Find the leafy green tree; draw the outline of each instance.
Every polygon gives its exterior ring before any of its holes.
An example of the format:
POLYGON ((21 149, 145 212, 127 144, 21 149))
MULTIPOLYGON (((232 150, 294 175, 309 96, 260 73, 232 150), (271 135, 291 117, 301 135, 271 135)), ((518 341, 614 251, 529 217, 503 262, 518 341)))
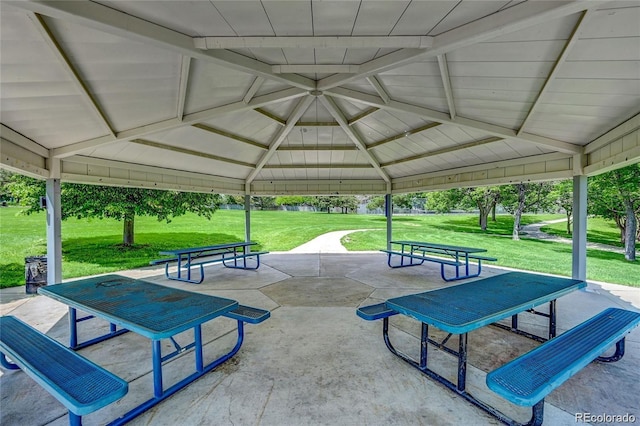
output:
POLYGON ((251 204, 259 210, 267 210, 276 207, 276 197, 270 196, 251 196, 251 204))
POLYGON ((487 228, 488 216, 500 198, 500 187, 492 186, 487 187, 465 188, 458 188, 445 191, 430 193, 428 197, 426 205, 427 209, 441 213, 445 213, 457 208, 461 208, 466 210, 477 209, 479 213, 479 217, 478 222, 480 227, 484 232, 487 228))
MULTIPOLYGON (((130 246, 134 245, 134 225, 136 216, 155 216, 160 221, 170 222, 172 217, 183 215, 188 212, 192 212, 210 219, 220 201, 220 196, 216 194, 169 191, 135 188, 131 188, 63 183, 61 187, 61 208, 63 221, 69 217, 84 218, 112 218, 123 222, 123 246, 130 246)), ((27 214, 40 210, 39 200, 46 192, 45 182, 20 175, 14 175, 10 184, 10 188, 15 197, 20 198, 20 203, 28 207, 27 214)))
POLYGON ((636 258, 636 242, 640 237, 637 223, 640 216, 640 163, 639 163, 589 178, 588 188, 589 213, 613 220, 619 228, 621 241, 625 247, 625 259, 633 262, 636 258))
POLYGON ((303 196, 279 196, 275 198, 275 204, 278 206, 299 206, 305 204, 307 198, 303 196))
POLYGON ((500 187, 500 203, 505 209, 514 216, 514 221, 512 235, 512 240, 519 240, 519 232, 521 229, 521 217, 523 213, 528 212, 542 210, 549 210, 550 204, 548 196, 553 186, 549 182, 533 183, 522 183, 507 185, 500 187))
POLYGON ((573 180, 562 180, 564 181, 555 182, 549 194, 549 201, 561 210, 564 211, 567 219, 566 226, 567 224, 567 234, 572 235, 572 224, 573 202, 573 180))

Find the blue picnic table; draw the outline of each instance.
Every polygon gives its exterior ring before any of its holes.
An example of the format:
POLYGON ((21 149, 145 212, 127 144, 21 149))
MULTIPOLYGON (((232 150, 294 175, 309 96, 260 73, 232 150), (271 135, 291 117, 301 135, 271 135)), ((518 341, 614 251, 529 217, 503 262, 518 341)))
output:
POLYGON ((250 248, 258 243, 248 241, 233 242, 214 245, 161 251, 159 255, 171 257, 154 260, 149 263, 153 265, 165 262, 165 276, 170 279, 196 284, 200 284, 204 278, 204 265, 215 263, 222 263, 225 267, 238 269, 253 270, 259 268, 260 264, 260 256, 269 253, 264 251, 258 251, 252 252, 250 248), (192 273, 191 268, 195 266, 200 268, 199 279, 192 279, 192 273), (169 269, 170 263, 177 262, 177 270, 176 274, 170 274, 169 269), (186 276, 182 275, 185 269, 186 276))
POLYGON ((388 264, 391 268, 397 268, 421 265, 426 261, 439 263, 441 266, 441 277, 446 281, 455 281, 479 276, 481 272, 482 261, 496 261, 496 258, 478 254, 488 251, 486 249, 451 245, 420 241, 396 240, 398 241, 390 241, 391 245, 399 246, 399 249, 381 250, 387 254, 388 264), (451 276, 445 273, 445 266, 454 268, 455 274, 451 276), (391 257, 399 257, 399 262, 393 263, 391 257), (476 262, 475 265, 469 261, 476 262), (464 267, 463 271, 460 270, 464 267))
POLYGON ((556 334, 556 299, 586 286, 586 282, 579 280, 520 272, 507 273, 431 291, 389 299, 380 304, 362 307, 357 310, 357 315, 366 320, 383 319, 383 338, 388 349, 402 360, 484 410, 503 421, 506 417, 492 407, 478 400, 466 390, 466 381, 468 342, 468 333, 511 316, 512 324, 509 330, 540 340, 552 339, 556 334), (416 360, 396 349, 390 341, 389 332, 389 317, 400 314, 421 322, 420 360, 416 360), (457 382, 452 382, 428 367, 428 348, 430 344, 456 357, 458 361, 457 382), (525 311, 548 317, 548 336, 535 336, 518 328, 517 315, 525 311), (428 327, 433 326, 449 334, 441 343, 429 338, 428 327), (458 335, 458 350, 454 350, 445 345, 453 334, 458 335), (536 306, 549 303, 549 312, 535 311, 536 306))
POLYGON ((39 293, 69 306, 70 344, 71 349, 79 349, 117 336, 130 331, 150 339, 152 343, 152 362, 154 382, 153 397, 137 406, 110 424, 124 424, 160 402, 226 361, 238 352, 243 342, 244 335, 243 322, 258 323, 269 317, 269 312, 239 305, 235 300, 181 290, 117 275, 105 275, 39 288, 39 293), (238 320, 237 342, 231 350, 208 363, 204 364, 202 329, 203 324, 221 316, 238 320), (165 389, 163 382, 163 363, 192 348, 195 354, 195 364, 193 372, 187 372, 183 379, 165 389), (78 342, 78 324, 93 318, 99 318, 110 322, 110 332, 82 342, 78 342), (173 336, 188 330, 193 330, 193 342, 181 346, 173 336), (175 349, 171 352, 162 354, 161 339, 170 339, 175 349), (78 311, 85 312, 88 316, 78 317, 78 311))

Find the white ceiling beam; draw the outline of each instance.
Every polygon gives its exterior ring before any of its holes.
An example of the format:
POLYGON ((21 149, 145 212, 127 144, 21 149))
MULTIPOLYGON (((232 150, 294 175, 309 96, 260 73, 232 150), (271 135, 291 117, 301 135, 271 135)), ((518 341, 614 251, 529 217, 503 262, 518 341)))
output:
POLYGON ((388 93, 385 89, 382 84, 376 76, 371 76, 366 78, 366 79, 369 83, 376 91, 385 104, 388 104, 391 99, 388 93))
POLYGON ((271 69, 274 74, 291 73, 314 73, 335 74, 339 73, 344 74, 355 74, 359 72, 359 65, 329 64, 289 64, 287 65, 272 65, 271 69))
POLYGON ((136 144, 173 152, 179 153, 196 157, 209 159, 226 163, 250 168, 254 168, 255 164, 239 161, 237 160, 219 156, 202 152, 157 142, 144 139, 134 139, 130 141, 136 144))
POLYGON ((336 88, 324 92, 326 95, 364 104, 386 110, 412 113, 429 120, 482 131, 491 135, 503 138, 509 138, 535 144, 552 150, 569 154, 574 154, 581 153, 583 148, 580 146, 557 140, 527 133, 517 136, 515 130, 471 119, 458 116, 454 119, 451 119, 448 114, 427 108, 411 104, 391 100, 387 105, 378 97, 348 89, 336 88))
POLYGON ((441 125, 441 123, 429 123, 429 124, 397 134, 381 140, 371 143, 367 145, 367 149, 370 150, 381 145, 400 139, 416 134, 420 133, 424 131, 435 127, 441 125))
POLYGON ((584 28, 584 24, 593 16, 593 10, 586 10, 580 17, 566 43, 561 53, 558 57, 552 69, 533 103, 533 104, 517 132, 517 135, 522 134, 537 108, 542 104, 542 100, 548 92, 548 89, 557 76, 562 65, 565 61, 574 45, 578 42, 580 34, 584 28))
POLYGON ((178 90, 178 96, 177 111, 176 115, 180 120, 183 117, 189 78, 191 59, 189 56, 183 56, 182 59, 180 79, 178 90))
POLYGON ((194 47, 192 37, 153 23, 99 4, 91 1, 53 1, 35 0, 23 1, 3 0, 3 5, 8 4, 43 15, 72 22, 114 35, 150 44, 176 52, 180 54, 218 64, 233 69, 273 80, 307 90, 315 90, 315 81, 298 75, 276 75, 271 72, 271 66, 257 60, 229 51, 218 50, 214 51, 204 51, 194 47))
POLYGON ((252 84, 245 94, 246 95, 242 98, 245 103, 249 103, 256 93, 260 88, 265 81, 266 80, 262 77, 258 76, 254 80, 252 84))
POLYGON ((535 1, 526 1, 465 25, 435 36, 431 47, 420 49, 402 49, 360 65, 360 73, 353 75, 335 75, 327 77, 318 81, 317 90, 323 91, 356 80, 360 79, 427 58, 445 54, 460 48, 475 44, 503 35, 508 34, 533 26, 541 24, 591 8, 608 0, 574 0, 569 2, 535 1))
POLYGON ((225 114, 250 110, 271 104, 297 98, 306 95, 306 91, 295 88, 292 88, 257 97, 247 104, 242 101, 185 115, 182 119, 176 118, 161 121, 138 127, 117 133, 116 136, 105 136, 71 144, 57 148, 52 150, 52 156, 63 158, 78 154, 84 151, 94 149, 100 146, 121 141, 139 138, 158 132, 169 130, 180 127, 185 124, 192 124, 204 121, 225 114))
POLYGON ((376 171, 388 184, 391 180, 387 173, 381 168, 377 159, 369 152, 367 150, 366 144, 354 128, 350 127, 345 116, 335 103, 334 100, 325 96, 320 96, 319 99, 323 105, 336 120, 340 125, 343 130, 352 141, 365 156, 376 171))
POLYGON ((202 50, 217 49, 244 49, 265 48, 278 49, 299 48, 304 49, 327 48, 338 48, 343 49, 356 48, 360 49, 365 48, 426 48, 432 46, 432 37, 428 36, 294 36, 262 37, 255 36, 251 37, 193 37, 194 47, 202 50))
POLYGON ((261 143, 230 132, 207 125, 201 123, 197 123, 192 125, 192 127, 196 128, 225 137, 259 148, 263 150, 268 150, 268 146, 261 143))
POLYGON ((1 138, 13 143, 18 146, 45 158, 49 158, 50 154, 48 149, 19 133, 1 123, 0 124, 0 136, 1 138))
POLYGON ((445 53, 437 56, 438 63, 441 77, 443 82, 443 86, 445 93, 449 110, 449 114, 451 119, 455 119, 456 115, 456 111, 455 106, 452 89, 449 71, 445 53))
POLYGON ((269 144, 269 149, 258 162, 255 168, 248 176, 245 183, 248 187, 275 153, 278 148, 288 135, 293 129, 300 118, 315 99, 313 96, 308 96, 300 100, 289 117, 285 126, 280 129, 269 144))
POLYGON ((261 108, 255 108, 254 111, 270 119, 279 125, 283 127, 286 126, 286 120, 283 119, 274 114, 271 113, 261 108))
POLYGON ((371 107, 354 116, 348 120, 349 127, 350 126, 354 124, 365 118, 379 110, 379 108, 373 107, 371 107))
POLYGON ((483 145, 500 141, 504 139, 497 137, 490 137, 485 139, 474 141, 453 146, 436 150, 425 152, 425 153, 403 158, 385 163, 381 163, 381 167, 385 168, 390 166, 404 163, 416 160, 435 156, 483 145))
POLYGON ((69 77, 71 82, 75 87, 79 94, 94 114, 106 132, 111 136, 115 136, 115 132, 106 115, 96 99, 93 96, 83 81, 80 75, 73 65, 60 45, 57 41, 40 15, 33 13, 26 14, 32 21, 53 54, 69 77))
POLYGON ((631 133, 639 129, 640 129, 640 113, 639 113, 602 135, 588 144, 585 148, 585 154, 589 154, 609 144, 614 141, 618 140, 631 133))

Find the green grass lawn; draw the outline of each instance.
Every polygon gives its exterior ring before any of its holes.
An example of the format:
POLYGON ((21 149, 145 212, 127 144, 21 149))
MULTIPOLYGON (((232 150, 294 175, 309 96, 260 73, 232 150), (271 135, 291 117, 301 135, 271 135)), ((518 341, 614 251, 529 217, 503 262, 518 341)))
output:
MULTIPOLYGON (((619 247, 624 247, 620 240, 620 232, 615 223, 615 222, 596 217, 588 218, 588 242, 599 243, 619 247)), ((566 221, 561 223, 551 224, 544 226, 540 229, 544 232, 566 238, 571 238, 571 235, 567 233, 566 221)))
MULTIPOLYGON (((112 220, 82 220, 70 219, 62 222, 63 250, 63 278, 70 278, 147 266, 150 260, 159 258, 158 251, 244 240, 244 210, 218 210, 210 221, 192 214, 176 218, 169 224, 146 217, 136 218, 135 227, 136 245, 131 248, 121 247, 122 223, 112 220)), ((421 240, 488 248, 488 255, 498 257, 498 265, 571 276, 571 245, 524 239, 518 242, 511 241, 512 217, 499 215, 496 222, 489 221, 487 232, 479 231, 476 215, 443 215, 405 216, 395 215, 393 222, 393 238, 421 240)), ((359 229, 372 230, 348 235, 342 242, 350 250, 378 250, 386 246, 386 220, 383 216, 279 211, 275 212, 253 211, 251 215, 251 238, 259 244, 257 249, 271 251, 287 251, 324 233, 338 230, 359 229)), ((28 216, 19 215, 20 208, 10 207, 0 209, 0 288, 24 284, 24 257, 46 253, 46 226, 44 213, 28 216)), ((591 249, 588 253, 588 279, 639 286, 638 278, 640 274, 640 262, 626 262, 621 255, 591 249)), ((524 215, 523 225, 561 217, 557 215, 524 215)))

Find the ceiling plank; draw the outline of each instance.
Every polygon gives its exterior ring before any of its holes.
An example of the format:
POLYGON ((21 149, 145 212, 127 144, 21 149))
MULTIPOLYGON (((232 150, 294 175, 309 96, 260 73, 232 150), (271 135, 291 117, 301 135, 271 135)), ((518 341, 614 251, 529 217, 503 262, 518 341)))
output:
POLYGON ((112 143, 143 137, 157 132, 169 130, 180 127, 186 124, 192 124, 208 120, 217 116, 234 112, 238 112, 250 110, 274 103, 276 103, 304 96, 307 92, 302 89, 292 88, 257 97, 247 104, 242 101, 185 115, 182 119, 174 118, 157 122, 120 132, 115 136, 105 136, 63 146, 52 150, 52 157, 65 158, 87 150, 94 149, 100 146, 112 143))
POLYGON ((289 169, 370 169, 373 167, 369 164, 356 163, 352 164, 340 164, 300 164, 278 165, 265 165, 262 169, 271 169, 269 170, 280 169, 286 170, 289 169))
POLYGON ((282 146, 277 151, 353 151, 359 149, 354 145, 288 145, 282 146))
POLYGON ((286 121, 278 116, 267 111, 262 108, 256 108, 253 110, 269 118, 275 122, 279 125, 284 127, 286 125, 286 121))
POLYGON ((35 25, 44 40, 64 70, 70 78, 71 82, 76 88, 83 99, 93 112, 109 135, 115 136, 115 132, 108 118, 98 102, 93 96, 88 88, 62 48, 53 35, 42 17, 35 13, 28 13, 28 16, 35 25))
POLYGON ((453 124, 459 126, 482 131, 497 137, 505 138, 509 138, 535 144, 556 151, 571 154, 577 154, 582 152, 583 147, 565 142, 539 136, 527 133, 517 136, 515 130, 458 116, 452 120, 449 115, 435 110, 411 104, 395 101, 391 101, 387 104, 377 97, 348 89, 339 88, 335 88, 324 92, 326 95, 361 103, 387 110, 412 113, 431 121, 436 121, 445 124, 453 124))
POLYGON ((434 37, 431 48, 415 49, 402 49, 360 65, 360 73, 353 75, 335 75, 327 77, 318 81, 317 90, 324 91, 357 80, 421 60, 450 52, 454 50, 527 28, 579 12, 606 2, 608 0, 575 0, 568 2, 539 2, 527 1, 456 28, 434 37))
POLYGON ((387 173, 381 168, 377 160, 372 154, 367 151, 366 145, 355 129, 349 126, 344 114, 340 110, 333 99, 325 96, 320 96, 319 99, 332 116, 337 120, 343 130, 352 141, 366 157, 371 165, 375 168, 378 173, 388 184, 391 180, 387 173))
POLYGON ((313 96, 308 96, 300 100, 289 117, 285 126, 281 128, 279 132, 277 133, 269 144, 269 149, 258 162, 255 169, 250 173, 245 183, 248 187, 264 167, 269 160, 274 154, 284 140, 293 129, 295 125, 304 113, 315 99, 313 96))
POLYGON ((94 2, 84 1, 9 1, 3 3, 40 14, 73 22, 114 35, 150 44, 174 51, 180 54, 214 63, 240 71, 276 81, 307 90, 314 90, 316 86, 315 81, 299 75, 274 74, 271 70, 271 66, 260 61, 226 50, 204 51, 194 46, 192 37, 94 2))

